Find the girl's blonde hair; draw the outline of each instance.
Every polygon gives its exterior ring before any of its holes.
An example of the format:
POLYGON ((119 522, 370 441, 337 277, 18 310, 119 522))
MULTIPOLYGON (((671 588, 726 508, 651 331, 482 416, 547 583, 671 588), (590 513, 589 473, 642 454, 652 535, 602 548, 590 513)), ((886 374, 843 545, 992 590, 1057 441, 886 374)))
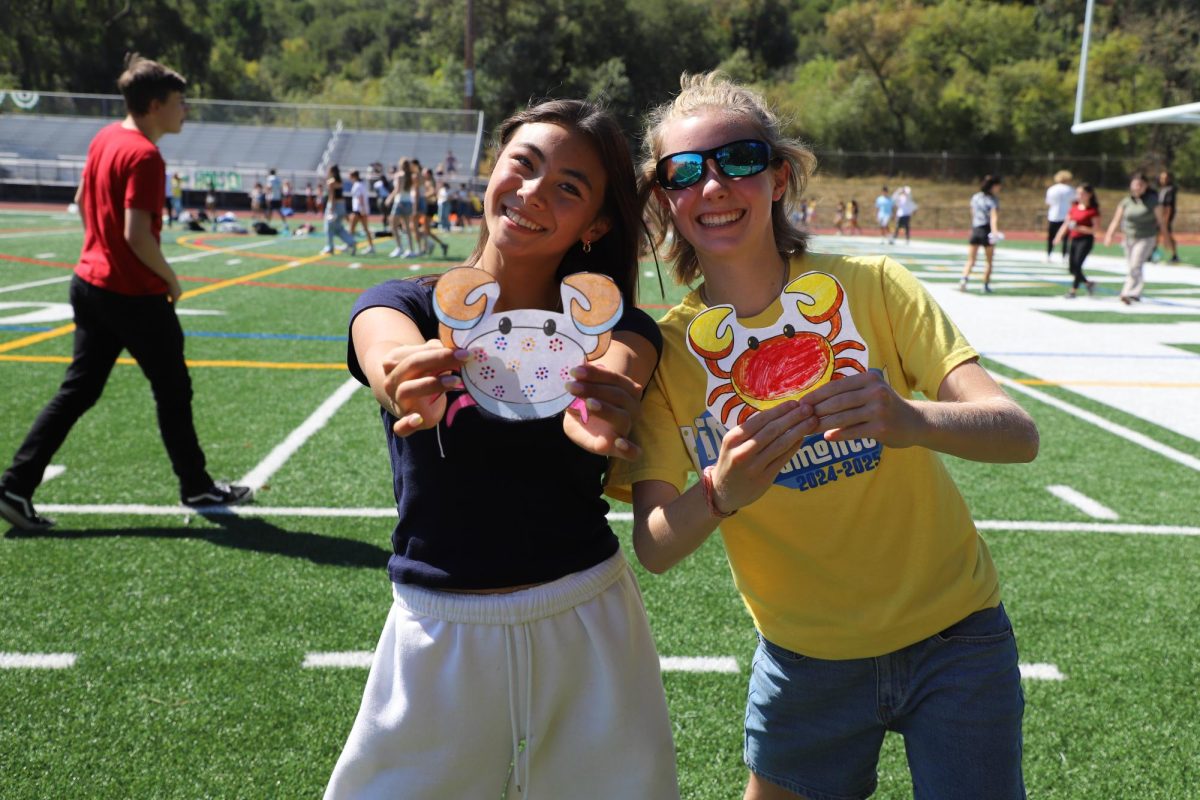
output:
POLYGON ((648 202, 656 184, 656 164, 664 155, 662 142, 667 125, 676 120, 710 111, 742 117, 755 129, 757 137, 769 144, 773 168, 786 161, 791 166, 787 189, 779 200, 772 203, 772 227, 778 252, 785 258, 805 252, 808 235, 794 227, 789 220, 791 210, 799 201, 816 167, 816 158, 806 146, 783 133, 781 121, 760 94, 736 83, 719 70, 693 75, 681 74, 681 91, 674 99, 655 108, 648 114, 638 179, 638 196, 644 214, 652 222, 654 246, 659 247, 672 234, 671 244, 666 254, 674 278, 681 283, 690 283, 700 275, 700 267, 694 246, 674 232, 669 210, 664 204, 648 202))

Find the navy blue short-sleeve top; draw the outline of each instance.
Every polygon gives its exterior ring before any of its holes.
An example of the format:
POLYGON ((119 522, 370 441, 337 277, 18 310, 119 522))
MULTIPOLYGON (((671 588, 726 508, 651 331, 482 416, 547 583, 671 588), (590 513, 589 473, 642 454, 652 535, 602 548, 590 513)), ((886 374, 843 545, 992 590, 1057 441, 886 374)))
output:
MULTIPOLYGON (((563 432, 561 417, 509 423, 472 406, 460 409, 449 427, 444 420, 436 427, 400 439, 391 431, 396 418, 380 408, 391 463, 398 518, 392 537, 393 554, 387 567, 392 581, 444 589, 483 589, 542 583, 595 565, 615 553, 619 545, 606 520, 608 505, 601 495, 607 459, 578 448, 563 432)), ((432 302, 434 279, 392 280, 366 290, 354 305, 350 322, 366 308, 387 306, 413 319, 426 340, 438 338, 438 325, 432 302)), ((628 306, 616 328, 643 335, 661 353, 661 336, 655 323, 643 310, 628 306)), ((354 378, 367 385, 351 340, 348 346, 348 367, 354 378)))

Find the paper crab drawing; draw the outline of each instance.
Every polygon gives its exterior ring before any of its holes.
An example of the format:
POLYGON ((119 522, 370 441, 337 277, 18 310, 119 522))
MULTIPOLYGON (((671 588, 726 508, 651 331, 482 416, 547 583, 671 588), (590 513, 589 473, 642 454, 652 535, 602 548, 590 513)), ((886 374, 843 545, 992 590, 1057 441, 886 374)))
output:
POLYGON ((561 285, 562 312, 533 309, 493 311, 500 295, 500 285, 484 270, 467 267, 452 269, 439 278, 434 295, 434 309, 439 321, 439 337, 446 347, 467 349, 471 354, 460 370, 467 393, 458 397, 447 410, 447 425, 460 408, 475 404, 492 414, 508 420, 529 420, 553 416, 575 403, 586 419, 586 407, 565 389, 572 367, 600 357, 607 350, 612 330, 624 311, 621 294, 613 279, 598 273, 575 273, 564 278, 561 285))
POLYGON ((849 374, 866 371, 867 351, 848 313, 843 321, 845 298, 840 282, 826 273, 808 272, 787 283, 781 297, 782 315, 768 328, 747 328, 737 319, 733 305, 714 306, 698 314, 688 326, 687 347, 703 364, 708 374, 707 408, 724 425, 743 424, 752 414, 801 397, 820 386, 849 374))

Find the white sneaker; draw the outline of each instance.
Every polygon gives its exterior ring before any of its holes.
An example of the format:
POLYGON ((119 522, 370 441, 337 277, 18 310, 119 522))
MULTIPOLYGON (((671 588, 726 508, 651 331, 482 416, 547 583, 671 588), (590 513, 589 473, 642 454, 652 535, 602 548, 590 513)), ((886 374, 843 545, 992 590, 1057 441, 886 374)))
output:
POLYGON ((367 248, 367 249, 363 251, 363 255, 371 255, 375 254, 375 249, 373 245, 367 248))
POLYGON ((331 254, 333 251, 331 247, 327 246, 320 250, 321 254, 331 254))
POLYGON ((967 291, 967 279, 961 279, 959 283, 959 291, 963 292, 967 291))
POLYGON ((401 258, 409 259, 410 258, 415 258, 419 256, 415 251, 407 250, 401 256, 401 258))
POLYGON ((390 250, 389 257, 394 258, 402 257, 403 252, 401 247, 397 247, 391 251, 390 250))

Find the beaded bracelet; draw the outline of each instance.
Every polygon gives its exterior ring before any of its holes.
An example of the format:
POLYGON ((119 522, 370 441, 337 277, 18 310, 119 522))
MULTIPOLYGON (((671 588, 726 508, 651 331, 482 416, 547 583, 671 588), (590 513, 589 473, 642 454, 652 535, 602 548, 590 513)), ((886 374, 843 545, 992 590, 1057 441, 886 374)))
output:
POLYGON ((719 518, 727 518, 732 516, 737 513, 737 509, 726 512, 721 511, 716 505, 714 497, 714 490, 712 474, 714 470, 714 466, 707 466, 702 470, 701 477, 701 481, 704 498, 709 512, 712 516, 719 518))

